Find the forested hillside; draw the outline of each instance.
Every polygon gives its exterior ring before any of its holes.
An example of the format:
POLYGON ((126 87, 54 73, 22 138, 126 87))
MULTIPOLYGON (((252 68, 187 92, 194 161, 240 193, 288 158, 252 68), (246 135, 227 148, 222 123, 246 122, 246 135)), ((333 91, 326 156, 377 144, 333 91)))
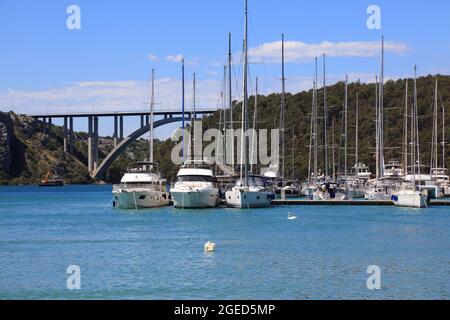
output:
MULTIPOLYGON (((0 184, 22 184, 37 183, 49 169, 54 169, 64 176, 67 183, 92 183, 87 171, 87 134, 82 132, 76 133, 75 151, 73 155, 64 154, 63 149, 62 128, 54 125, 50 131, 44 129, 41 122, 34 126, 31 118, 13 113, 0 112, 0 184)), ((305 179, 308 171, 312 91, 286 95, 286 173, 288 178, 305 179)), ((351 83, 349 87, 348 133, 349 153, 349 165, 354 162, 356 92, 359 96, 359 159, 374 169, 375 123, 375 84, 351 83)), ((385 133, 386 160, 393 158, 401 159, 402 151, 405 93, 405 80, 387 81, 385 88, 385 133)), ((334 151, 336 166, 343 165, 342 135, 344 88, 344 83, 340 82, 327 88, 329 112, 328 127, 330 148, 329 155, 330 162, 334 151)), ((432 108, 434 93, 435 76, 420 77, 417 81, 422 164, 429 164, 432 129, 432 108)), ((143 159, 148 153, 148 142, 142 139, 132 144, 125 153, 120 156, 109 169, 105 178, 106 182, 117 182, 130 162, 143 159)), ((270 129, 279 127, 280 94, 258 97, 258 127, 270 129)), ((170 162, 170 154, 174 143, 169 140, 156 142, 155 159, 160 162, 162 173, 169 179, 174 179, 178 168, 170 162)), ((439 76, 439 108, 443 104, 446 109, 446 140, 450 142, 450 76, 439 76)), ((102 137, 100 141, 100 158, 104 158, 113 147, 111 137, 102 137)), ((220 114, 217 112, 212 116, 204 118, 204 128, 218 127, 220 114)), ((236 103, 234 109, 235 120, 240 121, 240 104, 236 103)), ((413 97, 413 80, 409 79, 409 100, 413 97)), ((319 121, 319 141, 322 141, 322 117, 319 121)), ((251 97, 249 117, 253 117, 253 97, 251 97)), ((319 91, 319 106, 323 106, 323 93, 319 91)), ((447 167, 450 167, 449 154, 449 147, 446 154, 447 167)), ((438 116, 441 122, 441 110, 438 116)), ((323 111, 320 107, 320 118, 323 111)))

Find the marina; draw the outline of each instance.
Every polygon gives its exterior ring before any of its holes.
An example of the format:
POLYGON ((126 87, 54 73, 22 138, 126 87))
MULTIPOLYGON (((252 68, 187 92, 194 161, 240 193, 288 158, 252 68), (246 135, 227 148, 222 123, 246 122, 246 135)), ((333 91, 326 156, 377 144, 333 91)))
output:
MULTIPOLYGON (((138 2, 132 5, 112 3, 106 16, 102 5, 88 2, 67 8, 67 21, 56 21, 58 6, 43 2, 28 11, 46 18, 38 30, 14 3, 6 1, 2 35, 12 53, 0 52, 0 61, 5 61, 5 79, 0 86, 0 300, 303 300, 450 299, 449 265, 450 257, 450 160, 449 135, 450 75, 444 73, 450 49, 439 37, 443 22, 450 20, 438 14, 450 10, 423 7, 425 24, 413 24, 406 33, 400 17, 381 26, 381 18, 405 14, 401 5, 383 2, 383 15, 378 4, 366 8, 350 3, 311 4, 288 0, 281 5, 241 0, 234 3, 210 2, 138 2), (105 23, 105 16, 121 23, 105 23)), ((208 309, 180 304, 177 315, 208 314, 208 309)))

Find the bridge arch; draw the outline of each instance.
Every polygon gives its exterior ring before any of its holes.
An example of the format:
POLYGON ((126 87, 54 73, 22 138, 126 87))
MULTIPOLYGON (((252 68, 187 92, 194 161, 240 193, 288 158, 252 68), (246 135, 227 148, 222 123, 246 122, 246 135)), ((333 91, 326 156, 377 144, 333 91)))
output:
MULTIPOLYGON (((150 123, 149 125, 144 126, 130 134, 128 137, 123 140, 109 153, 98 167, 90 174, 93 179, 98 178, 103 178, 108 168, 117 158, 131 143, 135 141, 139 138, 146 133, 150 131, 150 123)), ((154 129, 171 123, 183 121, 183 117, 170 117, 156 121, 155 121, 153 125, 154 129)), ((184 117, 184 121, 189 121, 192 119, 189 117, 184 117)))

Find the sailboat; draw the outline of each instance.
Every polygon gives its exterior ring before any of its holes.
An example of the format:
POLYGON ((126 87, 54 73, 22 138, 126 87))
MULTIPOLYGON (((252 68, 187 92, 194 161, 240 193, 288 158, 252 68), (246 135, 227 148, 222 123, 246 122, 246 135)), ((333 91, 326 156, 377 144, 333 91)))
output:
MULTIPOLYGON (((418 119, 417 96, 417 67, 414 66, 415 75, 414 82, 414 102, 411 111, 411 159, 412 181, 407 181, 403 183, 401 187, 396 193, 392 195, 392 200, 396 206, 407 207, 422 208, 427 207, 427 195, 418 190, 416 176, 417 174, 420 178, 420 153, 419 142, 418 119)), ((407 93, 406 97, 408 97, 407 93)))
POLYGON ((151 90, 150 116, 149 120, 150 130, 149 161, 143 161, 130 165, 121 180, 121 183, 113 186, 114 206, 123 209, 132 209, 162 207, 170 204, 170 194, 166 190, 166 180, 161 178, 158 169, 158 164, 153 159, 153 155, 154 131, 153 127, 154 107, 154 70, 152 70, 152 77, 151 81, 152 85, 151 90))
MULTIPOLYGON (((243 133, 241 136, 241 145, 240 156, 241 160, 240 169, 240 178, 232 189, 226 192, 226 202, 228 206, 238 208, 249 208, 266 207, 270 206, 273 195, 262 186, 250 182, 255 180, 253 179, 249 180, 248 156, 248 144, 243 133)), ((244 48, 243 52, 244 56, 243 67, 243 91, 242 114, 241 124, 243 132, 247 131, 248 125, 248 90, 247 86, 248 76, 248 1, 245 0, 245 19, 244 42, 244 48)))
POLYGON ((384 154, 384 36, 382 36, 381 45, 381 76, 379 80, 376 76, 375 88, 376 94, 375 93, 376 105, 376 179, 369 182, 369 185, 366 191, 365 198, 369 200, 376 200, 378 201, 391 199, 391 185, 382 179, 385 175, 384 154))

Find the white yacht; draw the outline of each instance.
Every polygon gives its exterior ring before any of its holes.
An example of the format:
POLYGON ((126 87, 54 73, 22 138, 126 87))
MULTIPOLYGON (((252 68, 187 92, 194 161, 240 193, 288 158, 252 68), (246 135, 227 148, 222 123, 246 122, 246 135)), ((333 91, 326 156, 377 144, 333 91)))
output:
POLYGON ((312 196, 314 201, 339 201, 348 200, 348 199, 347 195, 339 190, 339 186, 336 183, 328 182, 319 186, 313 194, 312 196))
POLYGON ((427 208, 427 195, 420 191, 416 190, 415 185, 410 183, 404 183, 398 192, 392 195, 392 200, 396 206, 404 207, 423 208, 427 208))
POLYGON ((444 197, 450 197, 450 181, 448 173, 448 169, 444 168, 433 168, 431 171, 431 177, 442 189, 442 191, 444 195, 444 197))
POLYGON ((368 180, 371 178, 371 174, 370 170, 368 166, 361 162, 357 162, 352 169, 352 173, 354 174, 355 178, 363 180, 368 180))
POLYGON ((166 188, 166 180, 161 178, 158 168, 158 164, 153 161, 154 141, 154 130, 153 126, 154 110, 154 85, 155 81, 154 76, 154 70, 152 70, 151 83, 151 93, 149 125, 150 125, 149 132, 149 161, 138 162, 129 166, 119 185, 113 185, 114 206, 125 209, 154 208, 169 205, 170 201, 170 195, 166 188))
POLYGON ((425 191, 427 194, 429 198, 443 198, 444 196, 444 192, 442 187, 435 181, 431 175, 425 174, 409 174, 405 176, 405 181, 410 182, 415 182, 417 186, 419 191, 425 191))
POLYGON ((398 160, 392 159, 385 165, 384 172, 384 177, 387 178, 393 178, 393 179, 397 178, 401 178, 403 177, 405 173, 404 172, 403 167, 398 160))
POLYGON ((170 191, 175 208, 207 208, 214 207, 218 204, 219 194, 219 189, 217 180, 214 175, 212 170, 212 166, 209 162, 202 160, 187 160, 177 174, 177 180, 173 187, 170 191))
POLYGON ((113 186, 114 206, 123 209, 131 209, 152 208, 165 206, 170 203, 170 195, 166 190, 166 180, 161 178, 157 170, 157 164, 152 162, 138 162, 128 167, 127 171, 122 178, 120 184, 113 186))
POLYGON ((391 200, 391 198, 392 190, 396 190, 396 186, 392 185, 391 181, 387 180, 390 183, 384 182, 381 180, 371 180, 368 184, 365 191, 365 199, 367 200, 382 201, 391 200))
POLYGON ((351 199, 364 199, 365 197, 365 191, 358 179, 354 179, 352 180, 347 180, 344 186, 345 191, 346 189, 347 196, 351 199))

